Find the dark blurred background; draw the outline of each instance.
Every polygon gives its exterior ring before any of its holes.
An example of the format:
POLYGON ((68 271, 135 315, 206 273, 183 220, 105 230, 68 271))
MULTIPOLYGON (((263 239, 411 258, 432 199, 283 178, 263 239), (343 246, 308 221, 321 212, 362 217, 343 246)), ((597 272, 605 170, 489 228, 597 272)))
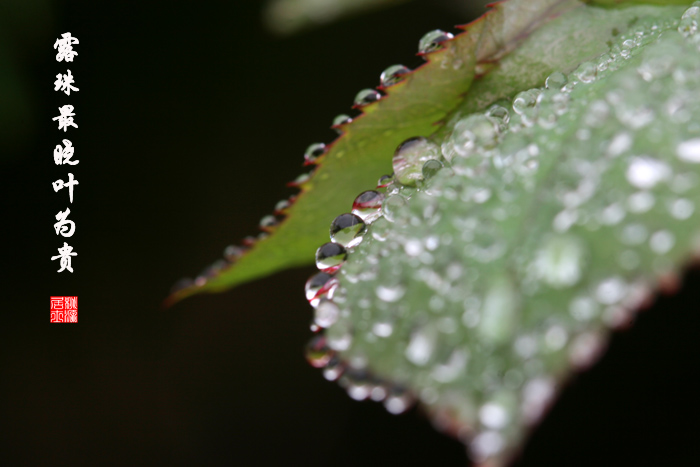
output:
MULTIPOLYGON (((222 294, 193 297, 164 312, 159 307, 174 281, 193 275, 220 256, 225 246, 257 232, 258 220, 294 191, 284 186, 301 172, 302 153, 309 143, 334 139, 329 123, 336 114, 347 112, 357 90, 377 85, 380 71, 394 63, 417 67, 417 40, 427 31, 463 23, 482 10, 479 2, 468 12, 459 0, 417 0, 282 39, 263 29, 260 2, 70 1, 0 0, 0 163, 2 167, 4 298, 5 310, 0 327, 0 465, 378 465, 409 464, 466 465, 463 446, 435 432, 419 410, 392 417, 378 403, 356 402, 305 362, 302 349, 310 335, 311 310, 302 295, 303 283, 314 268, 290 270, 222 294), (73 273, 57 273, 58 261, 50 261, 64 241, 53 232, 54 215, 69 205, 75 223, 73 273), (49 296, 78 295, 79 324, 49 324, 49 296), (53 42, 67 30, 80 40, 74 63, 56 62, 53 42), (53 165, 53 147, 66 137, 72 140, 79 165, 69 168, 53 165), (60 133, 52 119, 63 104, 74 104, 78 128, 60 133), (56 74, 70 68, 80 91, 69 96, 52 90, 56 74), (71 206, 65 189, 55 194, 50 183, 71 171, 79 181, 71 206)), ((609 353, 596 368, 576 379, 532 439, 518 465, 687 465, 696 453, 700 418, 698 276, 696 271, 679 294, 663 299, 641 316, 633 329, 615 336, 609 353)))

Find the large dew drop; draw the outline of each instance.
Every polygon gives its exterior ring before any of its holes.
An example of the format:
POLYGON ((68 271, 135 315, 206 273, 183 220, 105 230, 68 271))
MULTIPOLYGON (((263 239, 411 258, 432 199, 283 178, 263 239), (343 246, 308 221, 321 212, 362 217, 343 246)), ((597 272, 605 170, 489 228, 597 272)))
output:
POLYGON ((371 223, 381 216, 381 211, 382 203, 384 199, 384 195, 381 193, 373 190, 369 190, 362 193, 354 200, 352 208, 352 213, 362 218, 364 222, 371 223))
POLYGON ((335 270, 347 259, 347 252, 343 246, 337 243, 329 242, 318 248, 316 252, 316 266, 322 271, 335 270))
POLYGON ((345 213, 335 218, 330 227, 330 237, 333 242, 338 243, 348 248, 352 247, 360 243, 366 230, 366 223, 358 216, 351 213, 345 213))
POLYGON ((373 89, 362 89, 356 96, 354 100, 354 107, 361 107, 377 101, 381 98, 381 94, 377 91, 373 89))
POLYGON ((339 114, 334 118, 332 122, 332 126, 333 128, 341 126, 349 123, 352 122, 352 118, 348 115, 346 114, 339 114))
POLYGON ((419 42, 419 54, 426 54, 434 51, 439 49, 445 41, 451 40, 454 36, 450 33, 445 32, 441 30, 437 29, 429 32, 424 35, 419 42))
POLYGON ((317 158, 324 154, 326 147, 324 143, 314 143, 309 146, 306 150, 304 155, 305 165, 314 164, 317 158))
POLYGON ((401 183, 405 185, 414 185, 423 178, 422 168, 427 161, 440 158, 440 150, 438 146, 427 139, 423 137, 415 137, 407 140, 400 144, 396 150, 392 160, 393 167, 396 179, 401 183))
POLYGON ((326 286, 333 277, 331 274, 324 272, 319 272, 308 279, 305 285, 305 295, 308 301, 314 300, 321 292, 326 286))
POLYGON ((382 88, 385 88, 393 85, 403 80, 405 75, 411 71, 410 69, 402 65, 394 65, 389 67, 382 72, 380 76, 380 84, 382 88))

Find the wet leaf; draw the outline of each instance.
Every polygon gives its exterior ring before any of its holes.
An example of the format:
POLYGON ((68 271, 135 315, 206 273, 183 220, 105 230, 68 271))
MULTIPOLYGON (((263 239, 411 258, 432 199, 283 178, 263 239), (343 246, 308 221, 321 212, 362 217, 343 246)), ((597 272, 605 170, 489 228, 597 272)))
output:
POLYGON ((537 31, 473 88, 484 92, 469 95, 446 127, 430 138, 403 147, 396 156, 401 164, 424 164, 424 154, 433 159, 435 146, 440 148, 441 169, 387 187, 380 217, 370 223, 361 243, 349 251, 346 261, 313 299, 316 325, 326 329, 315 336, 311 363, 323 368, 328 379, 338 378, 352 398, 382 400, 390 413, 402 412, 417 400, 426 408, 436 426, 467 443, 476 463, 501 467, 511 459, 572 373, 592 365, 604 350, 610 330, 628 326, 640 309, 650 304, 657 290, 677 287, 684 266, 700 257, 700 32, 700 5, 686 8, 631 7, 612 11, 588 7, 567 12, 537 31), (495 105, 485 105, 511 91, 489 91, 509 87, 508 67, 520 60, 531 42, 566 48, 582 43, 576 30, 627 23, 610 44, 574 67, 563 67, 533 87, 495 105))
POLYGON ((219 263, 191 285, 182 287, 170 297, 169 303, 202 291, 215 292, 291 267, 310 263, 316 247, 327 239, 326 231, 335 215, 349 210, 351 201, 360 190, 373 188, 379 175, 391 172, 390 158, 397 146, 407 138, 434 134, 460 105, 462 111, 472 111, 483 107, 495 99, 538 84, 553 70, 570 71, 581 62, 602 52, 620 31, 625 31, 638 15, 632 9, 607 10, 589 7, 572 0, 513 0, 497 4, 484 16, 466 26, 464 32, 426 55, 427 63, 411 73, 402 75, 399 82, 383 90, 385 94, 381 99, 362 108, 363 114, 350 123, 341 126, 343 135, 326 148, 326 153, 314 161, 319 165, 312 177, 299 183, 301 192, 292 206, 283 210, 288 217, 278 225, 269 228, 271 235, 255 244, 232 265, 219 263), (567 11, 570 19, 581 15, 582 20, 552 21, 567 11))

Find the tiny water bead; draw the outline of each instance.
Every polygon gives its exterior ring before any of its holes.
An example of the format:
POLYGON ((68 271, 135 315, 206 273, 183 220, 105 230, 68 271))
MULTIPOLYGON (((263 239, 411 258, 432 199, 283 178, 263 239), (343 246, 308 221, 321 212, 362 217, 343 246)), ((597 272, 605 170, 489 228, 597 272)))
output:
POLYGON ((312 173, 306 173, 300 175, 294 180, 293 181, 288 183, 288 186, 293 187, 299 187, 310 180, 312 173))
POLYGON ((693 163, 700 163, 700 138, 694 138, 681 142, 676 148, 676 153, 679 159, 686 162, 693 163))
POLYGON ((443 43, 454 38, 453 34, 437 29, 425 34, 419 41, 419 47, 418 45, 419 54, 427 54, 436 50, 442 47, 443 43))
POLYGON ((247 250, 247 248, 233 245, 228 245, 224 250, 223 255, 226 260, 233 263, 239 259, 247 250))
POLYGON ((278 202, 277 202, 274 208, 275 215, 281 213, 285 210, 291 206, 292 202, 291 200, 285 199, 278 202))
POLYGON ((516 95, 513 101, 512 107, 515 112, 520 115, 524 114, 528 108, 532 108, 535 107, 538 98, 540 94, 540 89, 533 89, 531 90, 524 91, 516 95))
POLYGON ((360 217, 365 223, 371 223, 381 216, 381 211, 382 203, 385 197, 382 193, 373 190, 369 190, 360 194, 354 201, 352 207, 352 213, 360 217))
POLYGON ((393 222, 397 219, 401 212, 406 206, 406 199, 398 194, 396 195, 391 195, 384 201, 382 209, 383 216, 388 222, 393 222))
POLYGON ((337 243, 329 242, 318 248, 316 252, 316 267, 321 270, 336 269, 347 259, 347 252, 343 246, 337 243))
POLYGON ((392 163, 396 179, 404 185, 415 185, 417 181, 423 178, 422 170, 423 164, 429 160, 440 158, 440 148, 425 137, 414 137, 405 141, 398 146, 392 159, 392 163))
POLYGON ((559 90, 568 83, 568 79, 563 73, 559 72, 554 72, 547 77, 545 83, 545 87, 548 89, 554 89, 559 90))
POLYGON ((311 339, 306 346, 305 351, 305 355, 308 362, 315 368, 323 368, 330 362, 335 353, 326 345, 326 338, 323 334, 318 334, 311 339))
POLYGON ((339 307, 333 302, 327 299, 322 299, 316 308, 314 314, 314 323, 321 328, 327 328, 333 325, 338 319, 340 312, 339 307))
POLYGON ((362 107, 377 101, 381 98, 381 94, 377 91, 373 89, 363 89, 357 94, 354 100, 354 107, 362 107))
POLYGON ((388 186, 392 183, 394 179, 393 175, 384 175, 379 178, 379 179, 377 183, 377 188, 384 188, 388 186))
POLYGON ((391 86, 405 79, 405 75, 411 71, 410 69, 402 65, 394 65, 389 67, 382 72, 380 76, 380 87, 385 88, 391 86))
POLYGON ((424 179, 428 179, 434 176, 443 168, 443 164, 438 160, 433 159, 426 161, 422 168, 422 174, 424 179))
POLYGON ((345 114, 340 114, 334 118, 332 122, 332 127, 334 128, 351 123, 352 119, 349 115, 345 114))
POLYGON ((583 83, 590 83, 595 80, 598 71, 597 67, 594 63, 590 62, 583 62, 574 73, 583 83))
POLYGON ((486 112, 486 116, 490 117, 499 121, 502 126, 503 124, 503 130, 505 127, 509 122, 510 116, 509 112, 507 108, 500 105, 494 105, 486 112))
POLYGON ((335 218, 330 227, 330 237, 333 242, 338 243, 347 248, 350 248, 360 243, 366 230, 366 223, 358 216, 351 213, 345 213, 335 218))
POLYGON ((484 115, 476 114, 460 120, 455 124, 450 140, 457 154, 464 157, 468 156, 478 149, 490 149, 494 147, 498 141, 499 131, 499 127, 497 121, 484 115))
POLYGON ((308 146, 304 154, 305 165, 310 165, 315 163, 317 158, 324 154, 327 146, 323 143, 315 143, 308 146))
POLYGON ((266 215, 261 219, 259 224, 261 229, 269 229, 275 226, 279 223, 277 219, 274 215, 266 215))

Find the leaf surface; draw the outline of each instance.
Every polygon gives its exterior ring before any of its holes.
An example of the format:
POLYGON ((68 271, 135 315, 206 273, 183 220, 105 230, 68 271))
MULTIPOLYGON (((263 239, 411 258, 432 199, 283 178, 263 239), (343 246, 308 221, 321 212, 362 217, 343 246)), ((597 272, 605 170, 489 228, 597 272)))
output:
POLYGON ((274 228, 270 236, 259 241, 233 264, 219 264, 206 275, 198 277, 194 284, 178 289, 167 301, 172 303, 195 293, 220 291, 283 269, 311 263, 316 247, 326 240, 328 227, 336 215, 349 211, 354 197, 364 190, 374 188, 378 176, 392 171, 390 160, 397 146, 406 139, 417 136, 429 136, 439 130, 461 104, 461 111, 475 111, 501 97, 540 83, 554 70, 569 71, 584 60, 602 52, 619 31, 625 31, 635 16, 625 9, 616 10, 588 9, 581 2, 569 0, 512 0, 496 4, 481 18, 464 27, 465 31, 444 44, 443 48, 426 55, 427 63, 404 77, 402 81, 385 89, 383 98, 362 108, 363 114, 342 128, 344 134, 327 147, 326 153, 317 160, 318 166, 310 179, 300 185, 301 191, 293 205, 285 210, 286 218, 274 228), (574 11, 587 17, 581 24, 572 19, 565 27, 560 21, 551 21, 566 12, 575 17, 574 11), (529 39, 536 32, 537 40, 529 39))
MULTIPOLYGON (((519 50, 527 51, 527 43, 567 31, 577 41, 576 28, 609 27, 616 22, 628 25, 604 51, 577 66, 568 76, 553 74, 547 84, 518 94, 513 101, 478 114, 480 94, 466 99, 449 124, 431 139, 440 148, 446 167, 416 187, 389 185, 380 218, 374 221, 334 278, 337 282, 316 306, 315 321, 327 329, 314 338, 309 359, 329 376, 345 368, 340 381, 352 397, 362 399, 384 390, 387 410, 401 413, 416 399, 428 410, 436 426, 467 443, 475 461, 492 467, 507 464, 573 372, 593 365, 606 346, 609 330, 630 325, 636 312, 650 303, 658 287, 677 286, 683 267, 700 253, 700 36, 697 32, 700 7, 685 8, 640 6, 611 10, 590 7, 569 11, 531 35, 519 50)), ((520 59, 517 50, 500 62, 501 69, 520 59)), ((489 80, 508 80, 495 69, 475 87, 489 80)))

